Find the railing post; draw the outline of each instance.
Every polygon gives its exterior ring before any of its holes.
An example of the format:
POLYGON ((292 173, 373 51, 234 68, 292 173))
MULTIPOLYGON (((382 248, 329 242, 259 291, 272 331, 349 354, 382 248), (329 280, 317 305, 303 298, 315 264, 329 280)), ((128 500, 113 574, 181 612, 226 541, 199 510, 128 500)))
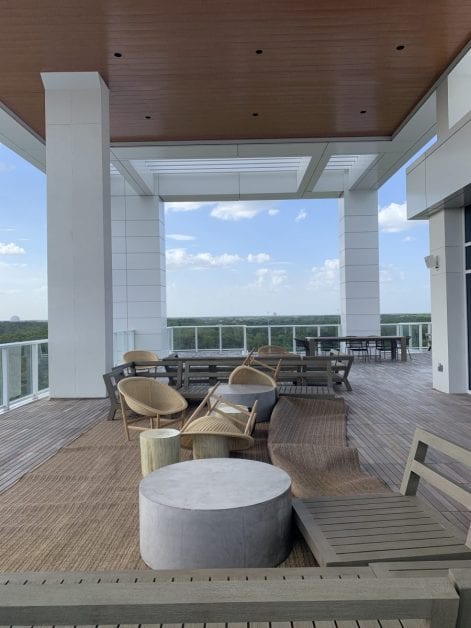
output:
POLYGON ((38 395, 38 370, 39 366, 38 353, 38 342, 32 344, 32 361, 31 365, 32 371, 32 391, 33 399, 37 399, 38 395))
POLYGON ((244 354, 246 354, 248 353, 247 346, 247 329, 246 325, 243 325, 243 350, 244 354))
POLYGON ((220 325, 218 326, 219 334, 219 353, 222 353, 222 326, 220 325))
POLYGON ((268 335, 268 345, 271 345, 271 328, 270 324, 267 325, 268 335))
POLYGON ((2 350, 2 406, 8 410, 9 404, 9 393, 8 380, 9 382, 8 373, 8 365, 9 367, 8 358, 9 353, 8 348, 4 347, 2 350))
POLYGON ((296 332, 296 327, 294 326, 292 326, 292 352, 295 353, 296 353, 296 344, 295 340, 296 332))
POLYGON ((198 346, 198 327, 195 326, 194 330, 195 340, 195 352, 197 352, 199 351, 198 346))

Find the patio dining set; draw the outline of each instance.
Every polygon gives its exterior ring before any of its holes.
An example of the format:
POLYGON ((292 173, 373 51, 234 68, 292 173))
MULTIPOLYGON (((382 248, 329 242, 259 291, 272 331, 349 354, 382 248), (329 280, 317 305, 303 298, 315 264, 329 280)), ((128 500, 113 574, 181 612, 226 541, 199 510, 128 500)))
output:
POLYGON ((409 348, 410 340, 410 336, 394 336, 390 335, 378 336, 370 335, 368 336, 333 336, 307 337, 303 339, 296 339, 297 347, 305 351, 307 355, 318 355, 327 354, 334 355, 341 352, 356 356, 366 361, 373 359, 379 361, 386 357, 395 360, 407 361, 407 358, 412 359, 409 348))

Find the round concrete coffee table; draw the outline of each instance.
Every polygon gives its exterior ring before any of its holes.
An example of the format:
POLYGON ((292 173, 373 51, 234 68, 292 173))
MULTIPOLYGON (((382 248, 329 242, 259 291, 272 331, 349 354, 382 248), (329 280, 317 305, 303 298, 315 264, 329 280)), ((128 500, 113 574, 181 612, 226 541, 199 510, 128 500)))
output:
POLYGON ((219 385, 215 393, 216 395, 224 398, 233 403, 252 408, 256 400, 258 400, 257 408, 256 421, 266 421, 270 419, 271 412, 276 402, 276 388, 267 385, 251 384, 223 384, 219 385))
POLYGON ((284 560, 291 549, 291 480, 283 470, 268 464, 249 460, 216 458, 183 462, 160 468, 141 480, 139 492, 140 526, 140 549, 143 560, 153 569, 258 567, 272 567, 284 560))

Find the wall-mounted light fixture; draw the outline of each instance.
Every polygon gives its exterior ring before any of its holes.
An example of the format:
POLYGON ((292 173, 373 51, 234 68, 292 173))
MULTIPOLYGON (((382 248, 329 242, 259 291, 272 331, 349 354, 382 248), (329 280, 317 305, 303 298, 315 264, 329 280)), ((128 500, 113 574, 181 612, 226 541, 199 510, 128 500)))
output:
POLYGON ((427 268, 432 269, 438 269, 439 267, 439 257, 435 255, 430 255, 425 257, 424 258, 425 264, 427 268))

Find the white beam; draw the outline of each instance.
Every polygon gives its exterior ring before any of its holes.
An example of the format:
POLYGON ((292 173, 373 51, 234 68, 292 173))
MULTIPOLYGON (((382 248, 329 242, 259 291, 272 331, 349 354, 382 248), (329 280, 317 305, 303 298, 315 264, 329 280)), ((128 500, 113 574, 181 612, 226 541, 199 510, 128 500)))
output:
POLYGON ((113 156, 113 151, 111 151, 111 162, 118 172, 123 176, 126 181, 137 194, 143 196, 155 196, 154 187, 153 176, 151 173, 147 174, 138 172, 134 166, 127 160, 120 160, 113 156))
POLYGON ((0 142, 30 163, 42 171, 46 172, 46 150, 44 140, 30 128, 17 116, 2 103, 0 101, 0 142))

